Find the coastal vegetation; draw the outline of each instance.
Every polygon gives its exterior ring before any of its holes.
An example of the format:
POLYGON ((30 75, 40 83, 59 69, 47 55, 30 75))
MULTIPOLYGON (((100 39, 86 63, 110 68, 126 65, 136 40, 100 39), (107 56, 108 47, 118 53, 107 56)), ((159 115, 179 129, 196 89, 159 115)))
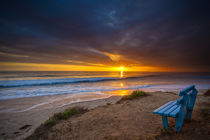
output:
POLYGON ((145 93, 147 92, 141 91, 134 91, 129 95, 123 96, 121 100, 130 100, 140 97, 148 95, 145 93))
POLYGON ((210 89, 209 89, 203 94, 206 96, 210 96, 210 89))
POLYGON ((68 109, 63 112, 54 114, 54 115, 47 120, 44 124, 44 126, 52 126, 54 125, 61 120, 65 120, 73 116, 78 114, 82 114, 88 111, 87 110, 87 109, 76 107, 68 109))
POLYGON ((107 102, 106 105, 111 105, 111 103, 107 102))
POLYGON ((59 113, 56 113, 51 117, 35 130, 34 134, 33 134, 27 138, 26 139, 30 140, 37 139, 41 136, 44 136, 49 129, 58 123, 63 120, 66 120, 74 116, 77 116, 83 114, 89 110, 84 108, 78 107, 74 107, 69 109, 68 109, 63 112, 59 113))

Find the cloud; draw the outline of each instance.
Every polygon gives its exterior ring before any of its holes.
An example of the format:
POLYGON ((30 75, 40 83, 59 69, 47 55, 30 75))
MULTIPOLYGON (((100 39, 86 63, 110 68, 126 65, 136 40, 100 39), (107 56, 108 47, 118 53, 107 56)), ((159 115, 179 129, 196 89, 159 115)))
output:
POLYGON ((16 57, 21 57, 26 58, 30 56, 22 55, 14 54, 2 52, 0 52, 0 55, 3 56, 16 57))
POLYGON ((121 58, 121 56, 117 54, 113 54, 108 52, 105 52, 94 49, 90 49, 88 50, 97 54, 103 55, 108 57, 113 61, 119 61, 121 58))
POLYGON ((172 68, 170 69, 185 68, 186 70, 205 71, 210 71, 209 59, 210 61, 209 48, 210 41, 209 38, 210 26, 209 16, 210 10, 208 6, 210 2, 206 0, 198 1, 176 0, 166 1, 162 0, 158 1, 154 0, 150 1, 124 0, 107 0, 97 1, 99 0, 84 1, 80 0, 76 1, 41 1, 43 0, 29 1, 14 1, 12 4, 8 1, 0 1, 0 60, 6 62, 32 63, 55 64, 96 65, 115 66, 123 65, 132 66, 159 67, 172 68), (6 45, 7 49, 1 47, 6 45))
POLYGON ((72 64, 81 65, 95 66, 99 66, 102 67, 106 65, 101 64, 91 63, 83 61, 71 60, 65 60, 68 62, 72 64))

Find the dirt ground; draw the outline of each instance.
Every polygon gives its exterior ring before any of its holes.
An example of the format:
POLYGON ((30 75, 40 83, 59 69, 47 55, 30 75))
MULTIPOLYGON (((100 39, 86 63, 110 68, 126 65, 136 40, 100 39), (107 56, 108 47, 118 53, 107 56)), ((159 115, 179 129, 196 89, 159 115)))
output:
MULTIPOLYGON (((103 100, 90 101, 85 103, 75 104, 74 106, 80 106, 89 108, 89 111, 81 115, 77 115, 72 117, 67 120, 62 121, 57 124, 49 129, 45 130, 42 134, 37 137, 36 132, 28 139, 44 139, 81 140, 129 140, 152 139, 164 139, 168 140, 175 139, 196 140, 200 139, 204 140, 210 138, 210 120, 208 116, 210 115, 210 97, 201 95, 197 96, 195 107, 192 116, 192 121, 188 122, 184 122, 183 128, 181 132, 176 134, 174 131, 175 120, 172 118, 169 119, 169 124, 170 128, 169 132, 165 132, 162 128, 162 123, 161 116, 152 114, 152 111, 157 108, 171 100, 177 100, 179 97, 175 94, 168 92, 155 92, 151 93, 148 93, 148 96, 142 97, 136 99, 123 101, 118 103, 115 102, 121 98, 116 97, 103 100), (105 103, 112 103, 110 105, 105 103)), ((7 138, 2 135, 2 138, 8 139, 7 138)), ((24 137, 18 137, 21 139, 24 137)))
POLYGON ((171 93, 154 92, 156 93, 149 93, 149 96, 142 97, 137 99, 125 101, 115 104, 102 106, 91 110, 83 115, 73 117, 67 120, 61 122, 57 124, 50 129, 42 135, 41 135, 40 139, 59 139, 66 140, 64 139, 79 140, 128 140, 151 139, 206 139, 210 138, 210 132, 209 118, 203 118, 202 113, 202 109, 209 107, 210 97, 198 96, 192 116, 192 122, 185 122, 181 133, 176 134, 173 130, 175 123, 174 119, 169 119, 170 131, 168 132, 163 131, 162 127, 162 123, 161 116, 152 114, 152 111, 157 108, 171 100, 175 100, 179 97, 171 93))

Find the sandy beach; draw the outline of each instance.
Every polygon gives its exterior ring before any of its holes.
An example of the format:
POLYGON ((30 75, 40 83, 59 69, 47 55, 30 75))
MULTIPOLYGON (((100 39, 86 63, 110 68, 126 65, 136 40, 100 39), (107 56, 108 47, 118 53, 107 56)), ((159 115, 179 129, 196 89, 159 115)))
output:
POLYGON ((90 109, 94 108, 98 106, 106 105, 107 102, 115 104, 121 97, 122 96, 112 96, 107 98, 101 99, 94 99, 90 101, 78 102, 77 103, 65 104, 66 103, 72 102, 72 97, 67 95, 54 95, 52 96, 44 96, 28 98, 24 98, 9 100, 1 100, 0 103, 0 107, 2 111, 0 113, 0 135, 1 133, 0 139, 23 139, 31 134, 34 130, 51 116, 55 113, 61 112, 68 108, 74 107, 75 106, 79 106, 84 107, 90 109), (28 125, 28 127, 24 129, 20 129, 21 127, 25 126, 28 125), (45 104, 43 104, 47 102, 45 101, 52 101, 45 104))
MULTIPOLYGON (((35 129, 47 120, 51 116, 55 113, 61 112, 68 108, 77 106, 89 109, 88 112, 78 117, 74 117, 67 120, 61 122, 56 125, 46 133, 43 137, 45 139, 110 139, 139 139, 140 137, 144 138, 156 136, 160 131, 162 127, 161 117, 156 115, 152 114, 152 111, 160 106, 165 103, 171 100, 175 100, 179 97, 175 94, 170 92, 150 92, 147 96, 129 101, 124 101, 119 103, 115 103, 120 100, 122 96, 113 96, 103 99, 74 103, 60 107, 54 105, 46 104, 34 107, 29 110, 21 111, 16 111, 19 110, 24 109, 35 104, 39 104, 43 101, 52 99, 68 95, 44 96, 42 97, 26 98, 10 100, 4 100, 0 101, 1 108, 7 107, 8 108, 14 107, 13 112, 5 109, 5 112, 1 112, 0 119, 0 125, 1 139, 23 139, 27 137, 33 133, 35 129), (108 102, 112 105, 107 105, 108 102)), ((199 110, 209 102, 209 97, 205 97, 201 95, 198 95, 195 107, 192 118, 199 121, 199 110)), ((171 124, 174 124, 174 120, 170 119, 171 124)))

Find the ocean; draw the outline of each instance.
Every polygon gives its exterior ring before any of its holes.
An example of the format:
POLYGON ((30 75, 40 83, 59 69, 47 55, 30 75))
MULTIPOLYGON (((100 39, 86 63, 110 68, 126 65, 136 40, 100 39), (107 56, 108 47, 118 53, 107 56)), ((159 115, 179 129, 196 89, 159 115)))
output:
MULTIPOLYGON (((210 89, 210 73, 178 73, 144 72, 104 72, 64 71, 18 71, 14 72, 0 72, 0 100, 6 100, 11 99, 32 97, 41 96, 70 94, 75 97, 79 95, 78 97, 84 96, 88 95, 90 99, 94 97, 100 98, 104 98, 110 96, 107 92, 114 91, 138 90, 153 91, 171 91, 176 92, 190 85, 195 85, 198 90, 205 90, 210 89)), ((120 95, 124 95, 121 91, 120 95)), ((114 93, 118 94, 120 93, 114 92, 114 93)))

